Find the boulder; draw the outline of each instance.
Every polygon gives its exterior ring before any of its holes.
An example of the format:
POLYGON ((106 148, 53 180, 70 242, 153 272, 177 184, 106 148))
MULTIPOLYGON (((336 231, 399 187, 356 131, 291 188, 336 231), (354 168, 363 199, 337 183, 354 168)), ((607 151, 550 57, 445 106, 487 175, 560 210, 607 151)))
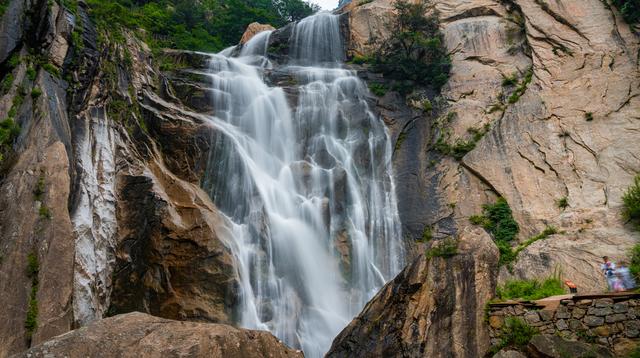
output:
POLYGON ((230 358, 261 357, 277 358, 282 357, 303 357, 302 353, 286 346, 268 332, 239 329, 224 325, 173 321, 135 312, 97 321, 87 326, 56 337, 13 357, 93 357, 97 356, 116 357, 206 357, 230 358))
POLYGON ((401 352, 408 357, 437 356, 477 357, 483 355, 488 349, 489 339, 483 308, 493 294, 495 279, 494 273, 497 260, 497 250, 489 237, 481 229, 463 231, 459 240, 458 254, 450 258, 419 256, 393 280, 383 287, 381 291, 366 305, 364 309, 335 339, 326 357, 387 356, 394 356, 401 352))
POLYGON ((607 358, 615 356, 607 349, 598 345, 575 341, 568 341, 556 335, 537 335, 532 338, 527 347, 527 352, 529 357, 538 358, 553 358, 576 357, 581 357, 586 356, 600 358, 607 358))
POLYGON ((276 28, 268 24, 261 24, 257 22, 251 22, 247 27, 240 40, 240 44, 244 45, 246 43, 254 36, 259 33, 265 31, 272 31, 276 28))

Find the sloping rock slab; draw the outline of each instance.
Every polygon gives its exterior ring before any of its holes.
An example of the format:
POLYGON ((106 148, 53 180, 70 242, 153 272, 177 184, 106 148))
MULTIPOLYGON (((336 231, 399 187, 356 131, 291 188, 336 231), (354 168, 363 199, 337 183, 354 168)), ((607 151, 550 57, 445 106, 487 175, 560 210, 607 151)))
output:
POLYGON ((135 312, 97 321, 90 325, 56 337, 48 341, 14 357, 175 357, 223 357, 227 358, 262 357, 303 357, 302 353, 287 347, 268 332, 237 329, 226 325, 173 321, 135 312))
POLYGON ((605 348, 597 345, 573 341, 568 341, 554 335, 537 335, 532 338, 527 348, 528 356, 538 358, 552 358, 575 357, 589 357, 606 358, 613 357, 613 354, 605 348))

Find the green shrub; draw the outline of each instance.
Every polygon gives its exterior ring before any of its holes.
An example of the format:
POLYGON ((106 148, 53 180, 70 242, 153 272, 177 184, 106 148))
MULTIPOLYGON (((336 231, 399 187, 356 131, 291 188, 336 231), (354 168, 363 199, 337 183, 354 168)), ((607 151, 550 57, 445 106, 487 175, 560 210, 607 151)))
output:
POLYGON ((634 224, 640 229, 640 174, 635 176, 633 184, 626 190, 622 197, 623 204, 622 213, 624 219, 630 221, 634 224))
POLYGON ((36 78, 37 73, 35 69, 31 66, 30 65, 27 69, 26 73, 27 77, 30 81, 34 81, 36 78))
POLYGON ((362 0, 357 3, 357 6, 361 6, 372 2, 375 0, 362 0))
POLYGON ((617 7, 625 20, 628 23, 632 25, 637 24, 640 20, 640 0, 613 0, 613 4, 617 7))
POLYGON ((462 159, 466 154, 475 148, 476 143, 472 140, 467 141, 458 139, 455 143, 451 148, 451 153, 454 158, 458 160, 462 159))
POLYGON ((516 299, 529 300, 536 300, 547 297, 564 294, 563 284, 558 275, 554 275, 541 281, 535 279, 529 280, 512 280, 508 281, 502 286, 497 286, 496 293, 499 299, 504 300, 516 299))
POLYGON ((407 0, 396 0, 394 4, 395 16, 389 24, 390 37, 376 54, 374 70, 383 73, 384 77, 397 82, 395 88, 401 93, 406 95, 416 86, 431 86, 438 91, 448 80, 450 68, 450 61, 439 26, 437 14, 429 13, 427 1, 423 0, 413 3, 407 0))
POLYGON ((565 209, 569 206, 568 199, 567 197, 563 197, 557 200, 556 199, 556 204, 558 207, 559 208, 564 210, 565 209))
POLYGON ((422 102, 422 107, 423 111, 428 112, 432 111, 433 107, 433 106, 430 100, 428 99, 424 99, 422 102))
POLYGON ((37 182, 36 187, 33 192, 34 196, 35 201, 42 201, 45 191, 45 177, 43 172, 39 177, 37 182))
POLYGON ((36 99, 42 95, 42 90, 40 88, 36 87, 34 87, 31 92, 31 97, 34 99, 36 99))
POLYGON ((543 231, 543 232, 535 236, 530 238, 524 242, 518 245, 514 251, 514 257, 515 257, 524 249, 535 242, 540 240, 545 239, 549 236, 559 233, 558 232, 556 228, 552 226, 547 226, 543 231))
POLYGON ((481 226, 491 234, 500 253, 499 265, 503 265, 510 264, 515 258, 517 253, 512 250, 511 243, 519 231, 519 227, 517 223, 514 219, 510 208, 507 202, 504 198, 498 198, 497 203, 483 205, 483 215, 472 215, 469 219, 472 224, 481 226))
POLYGON ((433 239, 432 229, 431 226, 427 225, 424 229, 422 234, 421 241, 423 242, 427 242, 433 239))
POLYGON ((514 317, 508 317, 505 321, 505 323, 501 330, 501 349, 505 347, 511 346, 519 348, 525 348, 534 335, 538 334, 538 330, 528 325, 521 319, 514 317))
POLYGON ((0 93, 3 94, 7 93, 10 90, 12 85, 14 81, 14 77, 12 73, 8 73, 3 79, 0 83, 0 93))
POLYGON ((525 73, 524 77, 515 90, 508 98, 508 102, 512 104, 516 103, 519 99, 525 92, 528 86, 532 79, 533 73, 533 69, 529 68, 525 73))
POLYGON ((586 112, 585 115, 585 120, 588 121, 592 121, 593 119, 593 113, 591 112, 586 112))
POLYGON ((370 92, 379 97, 386 95, 387 89, 385 85, 380 83, 372 83, 368 85, 370 92))
POLYGON ((426 252, 426 256, 430 258, 435 257, 442 257, 446 258, 451 257, 457 254, 458 241, 456 239, 449 237, 438 242, 434 242, 430 248, 426 252))

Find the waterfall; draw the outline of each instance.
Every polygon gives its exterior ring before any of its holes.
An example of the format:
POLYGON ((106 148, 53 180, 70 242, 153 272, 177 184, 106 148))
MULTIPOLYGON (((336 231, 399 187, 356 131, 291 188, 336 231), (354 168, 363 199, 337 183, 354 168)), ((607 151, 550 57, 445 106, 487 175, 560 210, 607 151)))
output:
POLYGON ((291 346, 303 349, 307 357, 321 357, 328 349, 333 339, 350 321, 385 283, 401 270, 404 257, 391 165, 392 152, 388 133, 384 124, 367 106, 367 87, 354 72, 340 67, 344 57, 337 16, 323 12, 295 24, 290 41, 290 64, 274 70, 266 55, 270 32, 258 34, 240 49, 238 57, 230 57, 236 50, 229 49, 211 57, 210 74, 215 112, 210 123, 216 129, 202 185, 232 224, 233 237, 231 243, 241 284, 241 299, 237 311, 237 320, 241 327, 268 330, 291 346), (266 85, 273 82, 288 83, 282 87, 266 85), (268 76, 279 76, 276 81, 268 76))

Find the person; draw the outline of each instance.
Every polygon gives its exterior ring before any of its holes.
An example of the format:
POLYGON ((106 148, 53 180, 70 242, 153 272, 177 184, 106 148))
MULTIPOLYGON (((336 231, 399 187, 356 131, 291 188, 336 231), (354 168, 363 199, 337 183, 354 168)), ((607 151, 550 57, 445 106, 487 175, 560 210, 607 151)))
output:
POLYGON ((631 274, 627 264, 626 261, 621 261, 617 270, 617 271, 620 275, 625 290, 630 290, 635 288, 636 287, 636 283, 634 279, 631 274))
POLYGON ((609 260, 608 256, 603 256, 603 264, 601 265, 601 269, 607 280, 609 291, 613 291, 616 284, 617 278, 615 274, 616 267, 614 263, 610 261, 609 260))

